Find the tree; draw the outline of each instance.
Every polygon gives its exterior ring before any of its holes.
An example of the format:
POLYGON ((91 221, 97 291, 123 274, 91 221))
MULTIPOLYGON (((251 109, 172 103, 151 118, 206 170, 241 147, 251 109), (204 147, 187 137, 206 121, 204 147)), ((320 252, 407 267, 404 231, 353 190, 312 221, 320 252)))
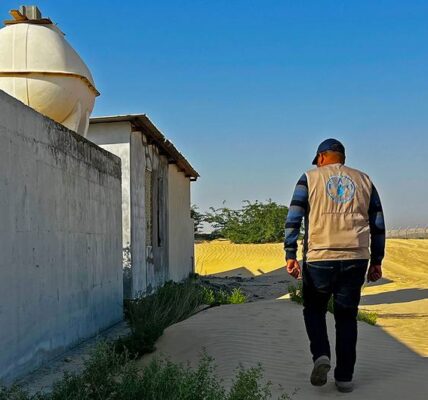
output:
POLYGON ((199 209, 196 205, 192 205, 191 208, 191 218, 193 219, 194 223, 194 234, 199 233, 202 226, 202 224, 204 220, 204 215, 198 211, 199 209))
POLYGON ((287 207, 269 200, 265 203, 257 201, 254 202, 244 201, 243 207, 238 210, 234 210, 224 207, 217 209, 211 207, 209 212, 205 215, 204 220, 212 225, 214 229, 213 236, 223 237, 228 239, 235 243, 260 243, 279 242, 283 240, 284 234, 284 224, 288 211, 287 207))

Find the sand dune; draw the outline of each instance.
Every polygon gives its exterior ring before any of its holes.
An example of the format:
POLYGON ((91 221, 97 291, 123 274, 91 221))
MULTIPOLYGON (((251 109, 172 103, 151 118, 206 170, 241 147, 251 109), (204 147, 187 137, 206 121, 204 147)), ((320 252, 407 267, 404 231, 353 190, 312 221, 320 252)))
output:
MULTIPOLYGON (((244 267, 250 272, 255 275, 272 271, 284 265, 283 243, 267 244, 234 244, 226 240, 215 240, 217 241, 197 243, 195 247, 196 269, 199 274, 205 275, 223 273, 237 268, 244 267)), ((385 263, 385 272, 388 276, 398 281, 419 283, 428 286, 428 240, 420 240, 388 239, 385 263)))
POLYGON ((234 244, 225 240, 215 240, 217 241, 198 243, 195 247, 196 270, 200 275, 223 274, 239 268, 245 268, 247 271, 247 275, 258 275, 272 271, 284 265, 284 254, 283 245, 279 243, 269 244, 234 244))

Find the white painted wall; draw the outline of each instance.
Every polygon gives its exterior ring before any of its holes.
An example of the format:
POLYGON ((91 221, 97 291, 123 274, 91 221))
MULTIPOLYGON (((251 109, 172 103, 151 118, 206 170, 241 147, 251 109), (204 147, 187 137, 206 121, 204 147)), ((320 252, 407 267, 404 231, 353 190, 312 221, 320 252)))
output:
POLYGON ((82 339, 92 336, 122 319, 122 278, 121 175, 120 160, 79 136, 71 132, 0 91, 0 379, 10 381, 62 352, 82 339))
POLYGON ((194 229, 193 220, 190 215, 191 202, 190 193, 190 179, 186 177, 183 172, 179 171, 175 164, 170 164, 168 171, 168 201, 169 207, 168 211, 169 247, 169 267, 170 279, 177 281, 184 279, 194 270, 194 229))

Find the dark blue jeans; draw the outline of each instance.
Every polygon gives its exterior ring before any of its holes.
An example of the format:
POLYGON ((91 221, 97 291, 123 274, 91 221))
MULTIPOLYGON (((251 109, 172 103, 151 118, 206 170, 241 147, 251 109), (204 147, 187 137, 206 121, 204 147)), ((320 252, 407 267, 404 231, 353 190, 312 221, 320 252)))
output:
POLYGON ((357 328, 357 317, 362 287, 368 265, 368 260, 346 260, 342 261, 328 261, 306 262, 303 266, 303 286, 304 318, 307 332, 310 342, 310 348, 314 360, 323 355, 331 356, 326 324, 326 314, 329 300, 333 294, 334 314, 336 328, 336 367, 334 373, 335 379, 341 381, 351 381, 353 375, 356 358, 357 328))

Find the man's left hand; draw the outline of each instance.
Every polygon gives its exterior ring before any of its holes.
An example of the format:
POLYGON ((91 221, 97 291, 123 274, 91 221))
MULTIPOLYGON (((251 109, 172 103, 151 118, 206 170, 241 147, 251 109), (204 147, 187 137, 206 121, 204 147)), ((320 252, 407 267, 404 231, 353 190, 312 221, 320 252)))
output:
POLYGON ((381 265, 370 265, 367 276, 367 281, 370 282, 375 282, 380 279, 382 278, 382 269, 381 265))

